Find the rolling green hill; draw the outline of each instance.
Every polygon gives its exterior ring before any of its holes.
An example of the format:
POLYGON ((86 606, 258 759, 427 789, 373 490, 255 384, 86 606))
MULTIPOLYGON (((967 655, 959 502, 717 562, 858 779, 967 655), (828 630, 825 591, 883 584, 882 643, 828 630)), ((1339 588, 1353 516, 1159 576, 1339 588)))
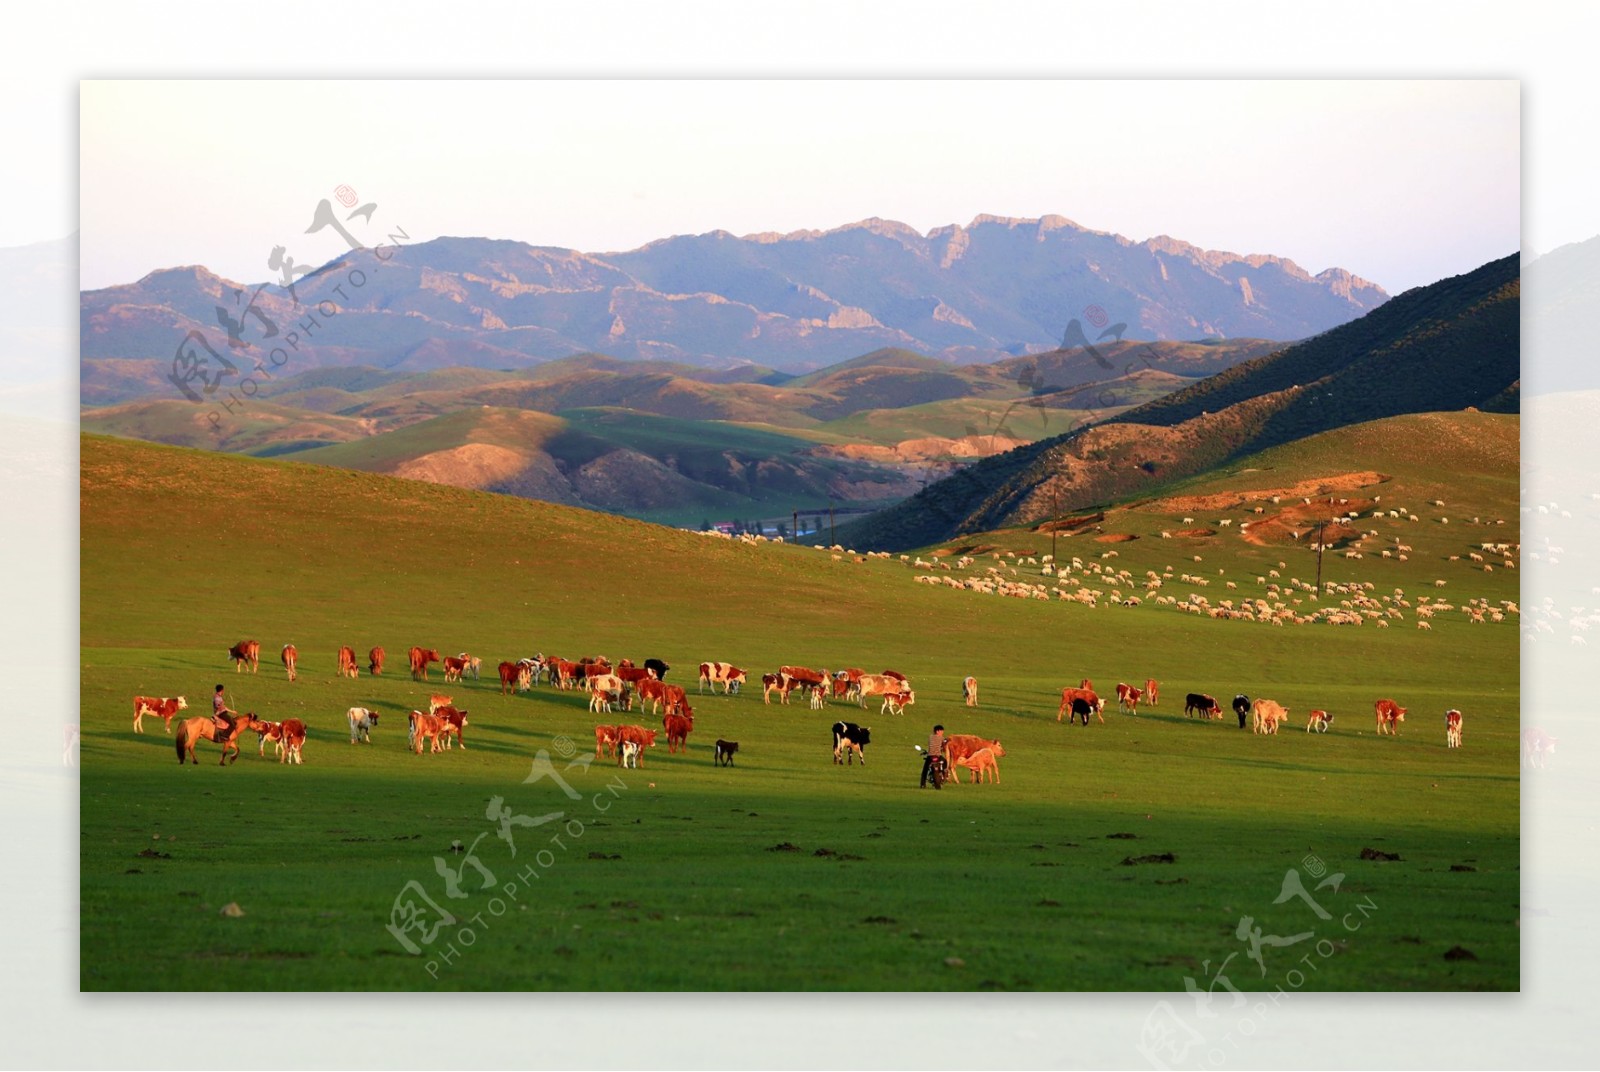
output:
MULTIPOLYGON (((1229 974, 1245 993, 1270 992, 1316 943, 1307 990, 1515 990, 1519 985, 1517 626, 1440 614, 1432 631, 1371 625, 1271 627, 1161 608, 1014 599, 918 583, 912 562, 712 538, 582 510, 362 472, 85 436, 81 444, 81 979, 83 990, 1178 990, 1243 948, 1233 935, 1243 914, 1271 933, 1315 938, 1229 974), (486 665, 534 653, 665 659, 688 689, 696 720, 686 754, 651 748, 640 770, 582 764, 597 720, 660 723, 647 714, 592 716, 585 695, 548 688, 503 697, 495 682, 411 682, 402 655, 413 644, 481 654, 486 665), (203 743, 198 766, 179 768, 158 719, 132 734, 130 697, 184 695, 198 709, 218 681, 239 709, 308 723, 303 767, 246 754, 226 769, 203 743), (901 718, 852 706, 763 705, 756 686, 735 697, 696 695, 692 668, 705 658, 731 661, 757 675, 784 663, 900 669, 916 684, 916 701, 901 718), (1337 716, 1329 734, 1264 737, 1182 717, 1184 691, 1275 697, 1297 715, 1318 706, 1337 716), (1000 783, 918 791, 916 752, 933 722, 1004 741, 1000 783), (1162 680, 1162 702, 1082 728, 1052 718, 1062 684, 1162 680), (416 756, 405 749, 405 714, 441 688, 471 713, 465 749, 416 756), (426 893, 454 918, 413 957, 387 928, 407 891, 426 893), (1310 855, 1342 878, 1312 892, 1331 922, 1278 894, 1310 855), (832 764, 829 724, 840 716, 872 727, 865 766, 832 764), (333 652, 341 645, 389 649, 384 676, 335 677, 333 652), (1411 710, 1398 738, 1372 735, 1372 700, 1390 694, 1411 710), (348 745, 346 709, 359 704, 381 714, 372 745, 348 745), (259 674, 229 673, 227 645, 257 638, 266 658, 259 674), (1439 714, 1450 705, 1466 712, 1466 748, 1445 749, 1439 714), (290 640, 300 649, 300 679, 291 685, 273 657, 290 640), (709 744, 720 737, 742 744, 734 767, 713 766, 709 744), (981 706, 963 707, 958 683, 969 672, 981 680, 981 706), (547 824, 496 829, 495 806, 547 824), (573 790, 532 778, 542 755, 573 790), (460 898, 447 895, 441 868, 460 874, 460 898)), ((1426 520, 1371 524, 1416 532, 1411 560, 1338 558, 1338 580, 1418 593, 1440 575, 1453 602, 1516 592, 1513 573, 1481 574, 1440 555, 1481 536, 1456 509, 1505 511, 1495 538, 1515 539, 1515 464, 1487 458, 1514 439, 1515 418, 1479 414, 1447 440, 1455 417, 1403 419, 1438 443, 1429 485, 1451 506, 1449 526, 1398 466, 1389 482, 1426 520), (1483 444, 1484 456, 1450 453, 1455 444, 1483 444)), ((1091 532, 1065 539, 1121 553, 1094 563, 1181 567, 1240 580, 1280 551, 1230 533, 1099 543, 1091 532)), ((1323 445, 1289 445, 1184 493, 1260 489, 1343 462, 1405 461, 1396 439, 1378 426, 1323 445)), ((1130 505, 1134 527, 1161 524, 1169 509, 1130 505)))
POLYGON ((845 537, 860 546, 900 550, 1077 510, 1206 471, 1230 458, 1342 426, 1403 413, 1485 407, 1502 410, 1514 406, 1520 370, 1518 258, 1509 256, 1461 276, 1409 291, 1357 320, 1119 414, 1107 422, 1038 441, 971 466, 899 504, 845 528, 845 537))

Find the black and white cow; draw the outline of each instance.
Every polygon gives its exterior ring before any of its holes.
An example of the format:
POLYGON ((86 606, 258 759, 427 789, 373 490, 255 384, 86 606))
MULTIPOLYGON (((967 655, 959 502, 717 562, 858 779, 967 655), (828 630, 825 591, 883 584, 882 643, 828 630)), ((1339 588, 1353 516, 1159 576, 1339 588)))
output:
POLYGON ((1237 716, 1239 728, 1245 729, 1252 707, 1252 702, 1246 695, 1240 694, 1235 696, 1232 702, 1232 707, 1237 716))
POLYGON ((1071 702, 1069 724, 1072 718, 1080 719, 1083 726, 1088 726, 1090 715, 1096 713, 1096 705, 1090 704, 1087 699, 1081 696, 1076 696, 1071 702))
POLYGON ((734 764, 734 757, 740 748, 738 742, 719 739, 715 742, 714 761, 717 765, 730 766, 734 764))
POLYGON ((363 707, 351 707, 348 712, 351 735, 351 743, 356 744, 358 740, 371 744, 370 732, 378 724, 379 714, 363 707))
POLYGON ((670 666, 660 659, 655 658, 645 659, 644 668, 654 673, 656 679, 664 681, 666 672, 670 669, 670 666))
POLYGON ((834 746, 833 753, 835 764, 853 763, 855 758, 860 758, 865 766, 863 749, 870 741, 870 728, 861 727, 854 723, 841 721, 835 723, 832 728, 834 746))

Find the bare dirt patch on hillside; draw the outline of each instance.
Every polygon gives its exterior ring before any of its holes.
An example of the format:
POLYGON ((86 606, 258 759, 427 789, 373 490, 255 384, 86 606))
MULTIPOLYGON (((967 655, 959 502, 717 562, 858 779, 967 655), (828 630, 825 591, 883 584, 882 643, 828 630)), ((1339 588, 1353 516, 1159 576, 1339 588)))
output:
POLYGON ((428 454, 403 462, 395 468, 393 476, 474 489, 483 489, 510 479, 528 465, 528 459, 519 452, 490 444, 470 443, 461 446, 428 454))
MULTIPOLYGON (((1373 471, 1360 471, 1305 480, 1286 487, 1174 497, 1152 501, 1148 506, 1150 510, 1177 513, 1190 513, 1233 509, 1242 505, 1270 500, 1275 497, 1282 499, 1313 499, 1355 491, 1381 483, 1389 479, 1387 475, 1373 471)), ((1251 522, 1253 527, 1261 522, 1251 522)))

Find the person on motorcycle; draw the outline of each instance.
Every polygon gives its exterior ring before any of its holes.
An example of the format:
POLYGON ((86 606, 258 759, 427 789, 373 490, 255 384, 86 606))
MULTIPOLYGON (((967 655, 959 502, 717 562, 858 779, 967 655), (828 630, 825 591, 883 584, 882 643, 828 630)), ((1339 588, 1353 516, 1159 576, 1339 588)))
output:
POLYGON ((942 759, 946 741, 945 730, 942 725, 935 725, 928 741, 928 748, 924 758, 924 763, 919 788, 926 787, 936 759, 942 759))

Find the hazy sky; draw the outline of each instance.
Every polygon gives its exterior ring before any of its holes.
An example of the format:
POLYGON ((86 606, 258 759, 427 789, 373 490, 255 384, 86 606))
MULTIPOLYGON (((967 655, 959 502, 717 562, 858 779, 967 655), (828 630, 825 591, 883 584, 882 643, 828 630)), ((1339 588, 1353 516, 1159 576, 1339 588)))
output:
POLYGON ((728 81, 404 82, 90 82, 81 85, 81 274, 85 289, 132 281, 157 268, 200 263, 236 281, 266 280, 269 250, 280 243, 301 263, 321 263, 344 248, 332 231, 304 236, 314 205, 344 183, 379 206, 374 222, 402 226, 414 241, 442 235, 488 236, 597 252, 624 250, 670 234, 824 229, 871 216, 900 220, 922 231, 985 213, 1032 217, 1051 212, 1138 240, 1165 233, 1207 248, 1285 255, 1312 272, 1342 266, 1395 292, 1464 271, 1519 248, 1519 90, 1515 81, 1396 82, 728 81))

